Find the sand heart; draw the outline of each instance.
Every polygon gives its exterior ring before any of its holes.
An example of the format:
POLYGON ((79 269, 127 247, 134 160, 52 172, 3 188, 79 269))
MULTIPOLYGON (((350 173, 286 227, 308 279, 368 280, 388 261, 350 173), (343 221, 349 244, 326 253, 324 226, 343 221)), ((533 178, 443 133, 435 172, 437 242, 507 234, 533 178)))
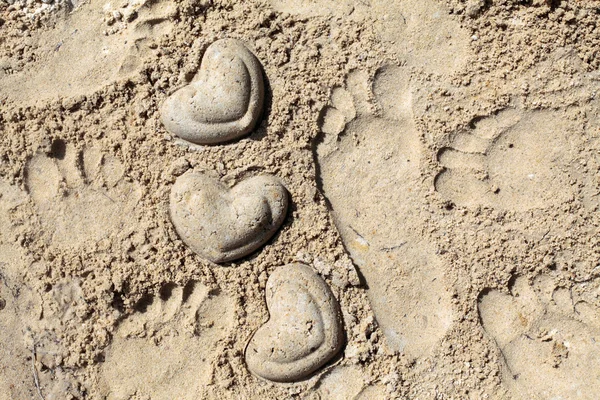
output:
POLYGON ((303 264, 291 264, 276 270, 269 278, 266 287, 266 300, 270 315, 269 321, 255 332, 248 345, 245 355, 248 368, 253 373, 268 380, 280 382, 290 382, 305 378, 329 361, 342 347, 344 340, 341 315, 338 303, 327 284, 309 267, 303 264))
POLYGON ((200 70, 192 83, 177 91, 166 100, 161 108, 161 120, 168 131, 190 142, 198 144, 215 144, 235 139, 249 133, 255 126, 262 112, 264 100, 264 84, 260 63, 241 41, 231 39, 223 39, 215 42, 208 47, 203 58, 200 70))
POLYGON ((194 252, 207 259, 216 263, 225 262, 240 258, 251 253, 262 245, 274 235, 285 219, 289 195, 278 179, 272 176, 263 175, 250 178, 240 183, 231 189, 218 181, 198 172, 188 171, 177 179, 171 191, 170 200, 170 216, 176 230, 180 237, 194 252))

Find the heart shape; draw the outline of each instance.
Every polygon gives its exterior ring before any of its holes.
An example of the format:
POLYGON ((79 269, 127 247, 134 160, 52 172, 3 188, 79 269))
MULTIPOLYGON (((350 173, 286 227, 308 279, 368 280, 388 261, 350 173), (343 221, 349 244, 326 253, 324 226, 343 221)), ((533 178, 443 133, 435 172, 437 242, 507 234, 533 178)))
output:
POLYGON ((340 307, 330 289, 320 276, 309 267, 303 264, 295 263, 278 269, 269 277, 266 287, 266 300, 270 315, 269 321, 255 332, 247 347, 245 355, 247 366, 251 372, 265 379, 278 382, 290 382, 305 378, 329 361, 342 347, 344 340, 340 307))
POLYGON ((174 226, 181 239, 197 254, 215 263, 221 263, 240 258, 251 253, 271 238, 277 231, 285 219, 288 203, 287 191, 276 177, 268 175, 262 175, 250 178, 238 184, 231 189, 222 183, 201 173, 190 170, 179 177, 172 188, 170 196, 170 215, 174 226))
POLYGON ((240 41, 233 39, 221 39, 208 46, 203 58, 200 70, 192 83, 180 89, 166 99, 161 108, 161 121, 169 132, 185 140, 198 144, 214 144, 236 139, 248 133, 253 129, 262 113, 264 101, 264 85, 261 66, 254 54, 240 41))

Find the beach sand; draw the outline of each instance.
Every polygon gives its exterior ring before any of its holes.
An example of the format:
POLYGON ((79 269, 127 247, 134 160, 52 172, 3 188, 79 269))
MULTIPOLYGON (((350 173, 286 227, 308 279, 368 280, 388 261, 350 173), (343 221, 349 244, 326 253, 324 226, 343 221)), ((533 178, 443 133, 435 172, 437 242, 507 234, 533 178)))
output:
POLYGON ((0 400, 41 399, 596 399, 600 389, 600 5, 597 1, 427 0, 87 0, 0 0, 0 400))

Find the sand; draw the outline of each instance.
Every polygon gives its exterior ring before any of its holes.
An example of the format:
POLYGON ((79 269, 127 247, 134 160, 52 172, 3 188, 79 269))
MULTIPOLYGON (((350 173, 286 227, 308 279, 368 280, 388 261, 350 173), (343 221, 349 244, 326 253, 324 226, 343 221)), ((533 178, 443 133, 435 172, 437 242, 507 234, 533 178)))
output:
POLYGON ((320 0, 142 0, 74 1, 0 0, 0 399, 596 399, 600 386, 600 31, 597 1, 320 0))

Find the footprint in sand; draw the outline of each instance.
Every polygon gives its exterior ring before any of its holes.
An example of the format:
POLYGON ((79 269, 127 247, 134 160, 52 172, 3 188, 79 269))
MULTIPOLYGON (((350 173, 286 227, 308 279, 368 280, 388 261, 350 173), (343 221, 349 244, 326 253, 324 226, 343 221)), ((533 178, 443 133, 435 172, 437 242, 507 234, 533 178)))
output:
POLYGON ((32 104, 50 99, 74 97, 90 94, 113 82, 134 76, 143 65, 145 60, 151 59, 155 50, 151 49, 163 37, 172 31, 176 8, 174 2, 163 0, 147 0, 123 2, 112 0, 91 0, 82 3, 74 10, 61 18, 57 18, 52 28, 35 30, 28 36, 20 39, 23 44, 36 50, 32 62, 26 63, 26 69, 20 70, 7 66, 11 73, 5 73, 0 67, 0 101, 5 97, 19 104, 32 104), (102 10, 109 14, 117 11, 125 17, 109 27, 102 17, 102 10), (120 33, 105 35, 105 31, 118 28, 120 33), (130 22, 125 21, 127 15, 131 15, 130 22), (127 5, 126 9, 119 9, 123 4, 127 5))
POLYGON ((504 357, 503 380, 514 397, 520 399, 574 399, 588 400, 597 399, 600 388, 600 301, 600 280, 576 284, 570 289, 556 287, 549 276, 540 276, 530 285, 526 278, 518 277, 511 282, 509 294, 493 291, 486 291, 480 295, 478 306, 481 321, 486 332, 495 340, 504 357))
POLYGON ((264 87, 261 65, 252 52, 240 41, 233 39, 223 39, 215 42, 208 47, 203 57, 200 70, 192 83, 180 89, 169 97, 161 107, 161 121, 169 132, 187 141, 198 144, 215 144, 239 138, 249 133, 255 126, 263 111, 264 87))
POLYGON ((265 379, 278 382, 293 382, 307 377, 321 367, 339 352, 344 342, 344 335, 340 308, 331 290, 318 274, 305 264, 291 264, 277 269, 268 279, 266 289, 266 300, 270 315, 269 321, 255 332, 248 345, 245 354, 246 362, 251 372, 265 379))
POLYGON ((384 45, 405 61, 407 65, 438 75, 447 75, 463 70, 469 59, 471 38, 469 32, 461 27, 461 23, 442 2, 434 0, 372 0, 371 6, 374 25, 384 45))
POLYGON ((385 67, 376 74, 372 89, 367 83, 367 77, 360 73, 354 73, 349 76, 345 88, 334 88, 330 106, 325 109, 322 119, 322 132, 313 145, 320 187, 331 206, 334 221, 352 258, 366 279, 369 295, 376 317, 391 347, 414 358, 428 354, 446 333, 452 321, 450 297, 445 285, 442 267, 432 246, 420 239, 419 234, 424 228, 418 207, 427 191, 422 182, 419 171, 423 153, 418 133, 412 118, 411 93, 405 71, 396 67, 385 67), (381 115, 375 115, 374 95, 381 109, 381 115))
POLYGON ((0 245, 0 372, 0 392, 12 399, 38 398, 40 395, 49 400, 55 400, 67 398, 78 398, 81 394, 75 380, 64 367, 63 360, 67 355, 57 334, 64 327, 65 321, 70 321, 74 316, 75 293, 70 291, 76 286, 66 283, 55 285, 49 295, 51 299, 47 302, 42 300, 41 295, 25 284, 23 275, 25 266, 29 267, 32 263, 19 248, 0 245))
POLYGON ((76 302, 72 295, 74 291, 72 285, 62 282, 55 285, 49 292, 43 293, 48 297, 43 300, 41 294, 26 284, 25 273, 39 267, 23 248, 16 244, 14 240, 22 227, 11 220, 11 214, 20 206, 27 202, 27 194, 19 189, 0 180, 0 259, 0 397, 10 399, 28 399, 39 398, 40 394, 46 399, 63 399, 72 394, 76 399, 80 394, 73 380, 64 370, 61 365, 61 357, 65 357, 61 343, 55 333, 61 329, 63 323, 72 319, 76 302), (38 380, 37 388, 34 377, 38 380))
POLYGON ((68 328, 72 328, 83 322, 83 316, 91 314, 91 306, 84 296, 80 278, 65 278, 54 284, 48 292, 43 293, 41 319, 29 318, 28 323, 32 324, 29 330, 30 346, 35 346, 35 367, 37 372, 41 395, 47 400, 78 399, 83 398, 81 382, 73 375, 74 370, 65 365, 65 360, 69 358, 70 350, 64 345, 64 341, 61 336, 68 328))
POLYGON ((23 275, 28 264, 23 250, 13 242, 12 234, 15 228, 10 219, 10 214, 16 207, 27 202, 27 195, 17 188, 0 180, 0 330, 0 393, 8 399, 18 399, 35 398, 37 394, 31 374, 31 360, 32 350, 27 348, 24 338, 26 329, 26 320, 41 315, 40 300, 28 287, 23 285, 23 275))
POLYGON ((472 206, 485 206, 510 210, 521 211, 559 204, 569 199, 572 195, 569 190, 569 178, 567 170, 570 160, 571 147, 568 138, 575 129, 567 118, 558 111, 526 111, 518 109, 505 109, 494 115, 472 121, 468 130, 456 134, 452 137, 450 146, 441 149, 437 157, 444 170, 435 178, 435 187, 438 192, 448 199, 459 205, 472 206), (555 191, 556 186, 564 189, 555 191))
POLYGON ((159 400, 177 399, 186 400, 202 398, 203 389, 210 381, 211 363, 217 355, 217 343, 227 336, 233 325, 235 304, 231 298, 217 291, 211 291, 200 283, 190 282, 185 286, 167 285, 162 287, 157 296, 149 296, 141 300, 136 307, 137 311, 118 326, 111 345, 105 353, 105 361, 101 367, 103 394, 108 399, 129 399, 134 396, 159 400))
POLYGON ((230 188, 219 181, 199 172, 191 170, 178 177, 171 190, 170 201, 170 213, 173 224, 181 239, 196 253, 206 259, 216 263, 228 262, 248 255, 266 243, 278 230, 285 219, 288 203, 288 193, 278 179, 269 175, 261 175, 249 178, 230 188))
POLYGON ((141 196, 141 190, 138 184, 129 181, 125 175, 125 169, 119 160, 110 155, 104 155, 96 148, 87 148, 80 151, 60 140, 55 140, 48 155, 39 151, 26 165, 26 187, 32 197, 40 216, 43 228, 52 235, 52 243, 64 246, 81 246, 88 241, 97 242, 115 232, 120 231, 133 212, 141 196))
MULTIPOLYGON (((373 26, 384 46, 396 54, 406 65, 418 68, 434 74, 451 74, 462 69, 468 61, 470 37, 467 30, 463 29, 460 22, 441 2, 433 0, 380 0, 360 1, 340 0, 336 1, 324 0, 270 0, 271 6, 277 11, 312 17, 329 17, 334 16, 346 20, 350 19, 365 22, 373 26)), ((336 21, 330 17, 329 21, 336 21)))

